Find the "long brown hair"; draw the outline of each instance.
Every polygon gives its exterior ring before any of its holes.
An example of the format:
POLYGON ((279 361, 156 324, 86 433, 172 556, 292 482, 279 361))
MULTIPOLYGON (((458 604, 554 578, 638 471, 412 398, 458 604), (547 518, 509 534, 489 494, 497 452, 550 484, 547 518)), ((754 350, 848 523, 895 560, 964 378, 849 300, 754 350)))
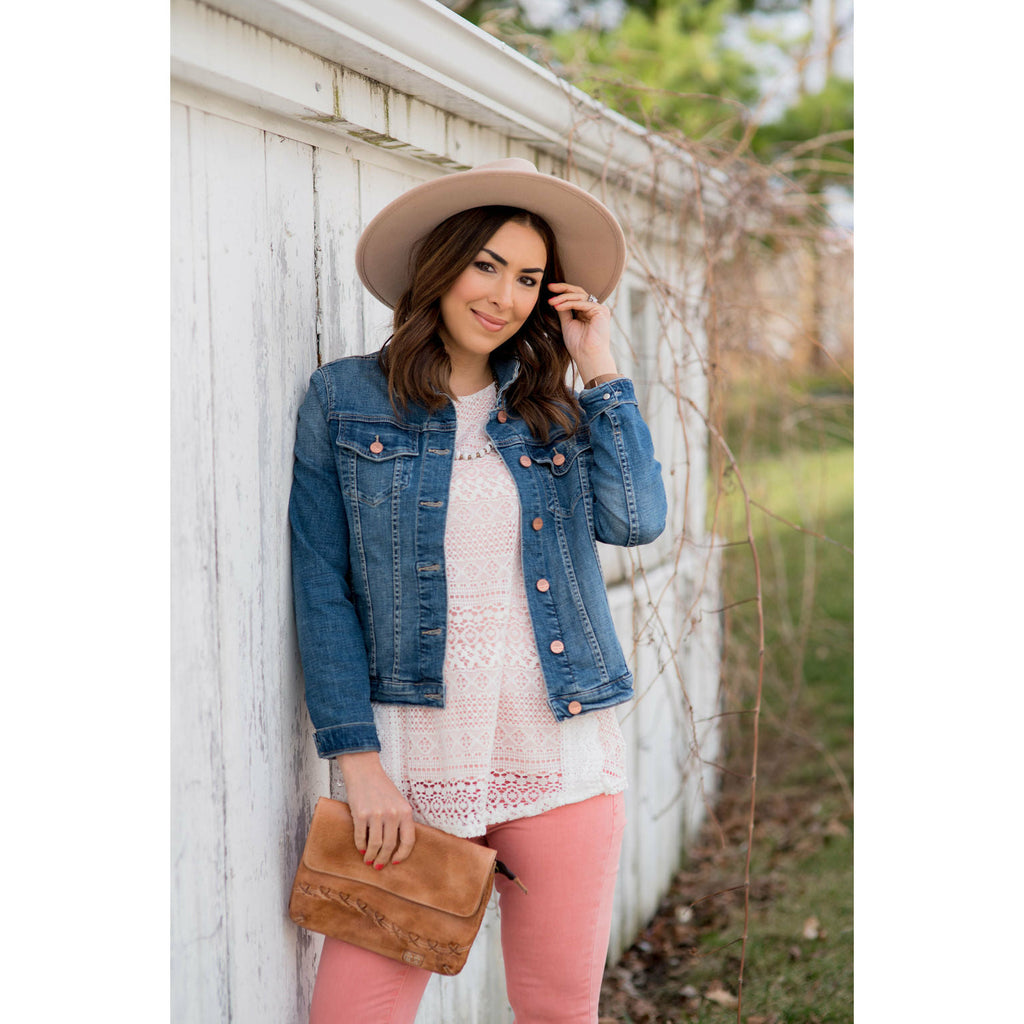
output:
POLYGON ((398 409, 413 401, 431 410, 440 408, 448 397, 451 363, 438 331, 441 320, 439 301, 502 225, 512 220, 535 229, 544 241, 547 257, 537 303, 521 329, 494 352, 493 356, 516 356, 520 362, 520 374, 507 391, 506 408, 524 420, 533 435, 546 443, 552 426, 560 426, 568 436, 578 428, 582 413, 573 392, 564 382, 571 359, 564 345, 558 313, 547 303, 549 283, 563 280, 556 241, 548 223, 533 213, 513 207, 487 205, 454 214, 429 233, 414 252, 412 283, 394 308, 393 333, 379 355, 379 364, 387 379, 392 403, 398 409))

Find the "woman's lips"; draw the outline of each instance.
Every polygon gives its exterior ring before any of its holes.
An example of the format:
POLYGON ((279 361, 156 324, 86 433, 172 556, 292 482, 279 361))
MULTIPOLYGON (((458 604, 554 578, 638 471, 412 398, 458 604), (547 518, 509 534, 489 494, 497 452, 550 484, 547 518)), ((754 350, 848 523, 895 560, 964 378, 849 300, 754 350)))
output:
POLYGON ((496 332, 502 330, 506 325, 507 321, 500 320, 486 315, 475 310, 470 310, 485 329, 492 332, 496 332))

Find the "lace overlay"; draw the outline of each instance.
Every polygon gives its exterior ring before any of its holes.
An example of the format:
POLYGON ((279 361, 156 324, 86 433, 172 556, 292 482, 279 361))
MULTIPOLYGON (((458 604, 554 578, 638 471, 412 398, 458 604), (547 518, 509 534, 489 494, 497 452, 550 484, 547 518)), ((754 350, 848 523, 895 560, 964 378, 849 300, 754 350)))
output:
POLYGON ((412 805, 417 819, 464 837, 483 835, 488 825, 531 815, 601 794, 625 789, 624 744, 614 709, 603 709, 558 723, 549 708, 527 604, 521 561, 520 508, 515 484, 497 452, 489 449, 485 425, 496 398, 494 386, 457 401, 456 458, 453 463, 445 541, 448 607, 448 627, 444 670, 446 705, 443 709, 374 703, 383 767, 412 805))

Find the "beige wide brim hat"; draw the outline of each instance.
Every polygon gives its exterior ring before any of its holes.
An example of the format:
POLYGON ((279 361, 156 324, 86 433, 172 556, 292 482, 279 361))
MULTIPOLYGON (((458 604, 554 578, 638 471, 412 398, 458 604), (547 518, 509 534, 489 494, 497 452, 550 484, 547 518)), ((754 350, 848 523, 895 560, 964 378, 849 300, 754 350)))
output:
POLYGON ((483 206, 499 205, 522 208, 543 218, 553 230, 566 282, 577 285, 603 301, 613 292, 625 266, 626 248, 623 231, 612 213, 588 192, 566 181, 540 172, 529 160, 511 157, 431 180, 404 193, 375 216, 363 232, 356 249, 356 267, 365 287, 382 302, 392 309, 409 286, 416 246, 433 228, 457 212, 483 206))

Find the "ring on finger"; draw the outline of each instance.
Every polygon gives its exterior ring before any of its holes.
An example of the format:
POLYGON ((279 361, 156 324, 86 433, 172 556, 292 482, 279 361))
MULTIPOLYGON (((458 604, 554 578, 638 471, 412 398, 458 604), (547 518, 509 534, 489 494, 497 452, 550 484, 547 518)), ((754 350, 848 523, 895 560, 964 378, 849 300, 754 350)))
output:
POLYGON ((587 301, 597 304, 598 300, 596 296, 592 294, 588 294, 587 301))

